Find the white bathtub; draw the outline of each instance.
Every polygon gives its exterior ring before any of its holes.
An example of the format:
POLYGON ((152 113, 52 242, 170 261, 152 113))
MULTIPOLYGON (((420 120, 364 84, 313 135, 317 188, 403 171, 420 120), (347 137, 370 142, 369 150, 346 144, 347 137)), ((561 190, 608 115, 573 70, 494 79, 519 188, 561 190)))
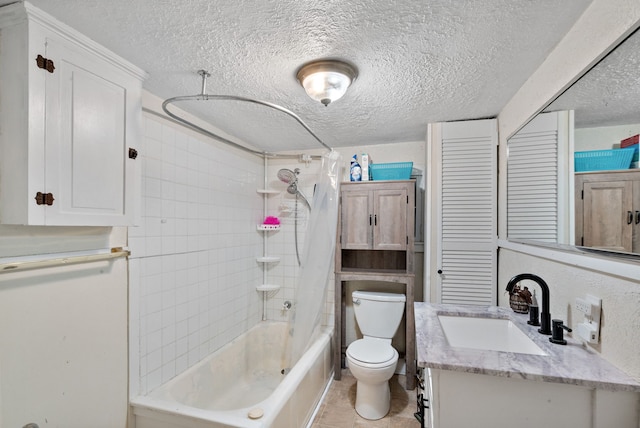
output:
POLYGON ((285 375, 280 372, 286 367, 286 350, 288 343, 288 324, 281 322, 263 322, 175 378, 146 395, 133 398, 131 404, 135 423, 133 428, 165 428, 272 427, 304 427, 308 422, 331 376, 332 371, 331 328, 323 328, 297 364, 285 375), (249 412, 263 415, 256 419, 249 418, 249 412))

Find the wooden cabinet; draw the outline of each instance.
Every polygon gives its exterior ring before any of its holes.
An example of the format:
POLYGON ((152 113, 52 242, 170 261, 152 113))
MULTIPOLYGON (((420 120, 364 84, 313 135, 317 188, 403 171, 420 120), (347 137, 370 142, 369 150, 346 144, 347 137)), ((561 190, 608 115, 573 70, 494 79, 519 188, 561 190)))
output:
POLYGON ((350 186, 345 186, 341 194, 342 200, 341 211, 342 225, 341 240, 343 249, 366 250, 384 250, 405 251, 407 247, 407 214, 408 196, 406 187, 388 189, 375 184, 366 188, 350 186))
POLYGON ((640 253, 640 171, 634 170, 615 172, 602 172, 576 173, 576 244, 585 246, 618 251, 640 253))
POLYGON ((0 128, 0 222, 5 224, 114 226, 133 224, 139 202, 139 160, 135 160, 141 132, 141 91, 144 72, 27 3, 16 3, 0 8, 0 128))
POLYGON ((414 295, 414 236, 415 214, 415 180, 396 181, 347 182, 341 183, 339 216, 335 266, 336 270, 335 292, 336 338, 337 343, 334 360, 335 368, 334 374, 336 379, 340 379, 346 351, 344 318, 346 303, 345 288, 346 281, 372 281, 389 283, 388 291, 406 294, 405 314, 406 318, 405 342, 406 346, 406 369, 407 389, 413 389, 415 385, 415 333, 413 309, 414 295))

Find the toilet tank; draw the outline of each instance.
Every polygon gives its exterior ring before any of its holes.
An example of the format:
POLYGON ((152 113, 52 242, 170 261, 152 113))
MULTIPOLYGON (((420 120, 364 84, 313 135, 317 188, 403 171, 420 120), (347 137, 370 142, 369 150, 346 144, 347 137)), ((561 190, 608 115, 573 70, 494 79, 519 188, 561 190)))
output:
POLYGON ((381 292, 359 291, 353 291, 352 296, 356 321, 363 335, 372 337, 392 339, 401 321, 405 306, 406 296, 403 294, 381 292))

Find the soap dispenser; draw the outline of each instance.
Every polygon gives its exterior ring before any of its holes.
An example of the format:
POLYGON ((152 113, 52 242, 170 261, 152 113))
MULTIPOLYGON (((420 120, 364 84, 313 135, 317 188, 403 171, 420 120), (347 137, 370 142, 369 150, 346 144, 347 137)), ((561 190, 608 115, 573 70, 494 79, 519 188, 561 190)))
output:
POLYGON ((533 293, 529 307, 529 320, 526 322, 530 325, 535 326, 540 326, 539 317, 539 308, 536 296, 536 291, 534 288, 533 293))

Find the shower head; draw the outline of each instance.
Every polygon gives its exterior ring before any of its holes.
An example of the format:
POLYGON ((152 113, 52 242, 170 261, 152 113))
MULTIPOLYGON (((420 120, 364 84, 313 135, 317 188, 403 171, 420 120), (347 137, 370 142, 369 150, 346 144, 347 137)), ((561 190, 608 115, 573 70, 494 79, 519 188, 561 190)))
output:
POLYGON ((297 167, 294 172, 289 169, 283 168, 284 169, 280 169, 277 173, 278 178, 283 182, 289 184, 298 182, 297 181, 297 174, 298 176, 300 170, 297 167))
POLYGON ((283 168, 278 171, 277 174, 278 178, 283 182, 289 184, 287 188, 288 193, 296 196, 300 196, 301 198, 307 205, 311 209, 310 204, 307 199, 304 195, 298 188, 298 177, 297 177, 300 172, 299 168, 295 168, 293 171, 289 169, 283 168))

